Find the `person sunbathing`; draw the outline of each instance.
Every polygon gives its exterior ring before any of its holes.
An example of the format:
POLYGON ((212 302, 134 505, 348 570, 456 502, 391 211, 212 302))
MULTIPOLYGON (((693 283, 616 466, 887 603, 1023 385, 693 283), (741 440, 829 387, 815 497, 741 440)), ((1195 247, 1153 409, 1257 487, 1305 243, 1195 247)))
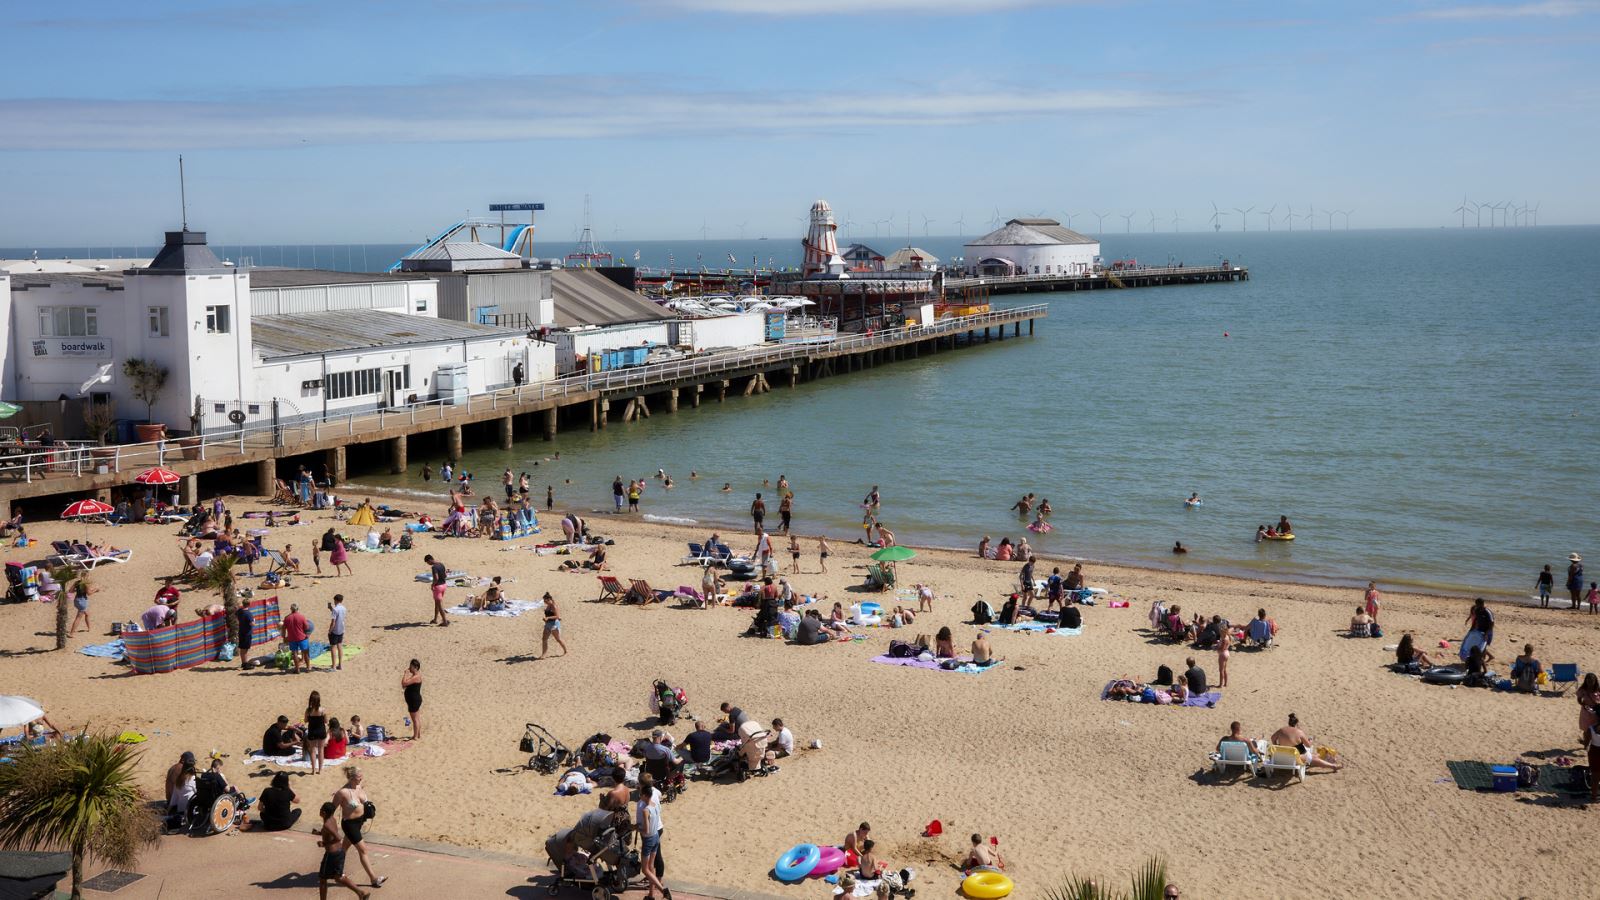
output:
POLYGON ((1254 755, 1255 746, 1253 741, 1249 740, 1243 736, 1242 729, 1242 724, 1238 721, 1234 721, 1230 723, 1230 732, 1218 741, 1217 752, 1222 753, 1222 744, 1226 742, 1237 742, 1246 744, 1250 749, 1251 754, 1254 755))
POLYGON ((992 649, 985 633, 980 632, 971 644, 971 650, 974 664, 980 666, 988 666, 997 662, 992 655, 992 649))
POLYGON ((1113 681, 1107 689, 1107 699, 1124 699, 1141 695, 1143 689, 1133 680, 1124 678, 1113 681))
POLYGON ((1365 606, 1358 606, 1350 624, 1349 632, 1354 635, 1365 636, 1369 635, 1373 620, 1366 610, 1365 606))
POLYGON ((1313 767, 1320 767, 1338 771, 1342 769, 1342 764, 1322 755, 1314 745, 1311 737, 1299 728, 1299 720, 1295 714, 1290 713, 1286 725, 1273 733, 1270 739, 1271 744, 1277 746, 1292 746, 1297 749, 1306 765, 1313 767))
POLYGON ((948 626, 944 626, 936 633, 934 654, 936 658, 945 659, 954 658, 956 654, 953 645, 953 636, 948 626))
POLYGON ((1424 651, 1415 648, 1413 637, 1409 632, 1401 636, 1396 652, 1397 663, 1408 671, 1413 672, 1421 672, 1431 668, 1435 665, 1424 651))

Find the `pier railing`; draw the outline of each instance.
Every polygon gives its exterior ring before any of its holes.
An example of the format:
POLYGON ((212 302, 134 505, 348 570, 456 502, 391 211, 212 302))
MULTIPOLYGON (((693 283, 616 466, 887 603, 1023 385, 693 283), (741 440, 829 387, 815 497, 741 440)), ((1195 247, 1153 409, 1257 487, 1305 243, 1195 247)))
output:
POLYGON ((290 422, 261 422, 160 441, 98 447, 78 445, 0 457, 0 475, 11 475, 24 482, 52 476, 70 476, 137 471, 179 460, 208 460, 334 438, 381 432, 399 425, 447 424, 452 418, 469 418, 476 412, 505 409, 508 415, 525 405, 563 399, 574 395, 643 393, 654 387, 711 378, 723 374, 864 351, 1045 316, 1049 308, 1042 303, 941 320, 927 325, 913 325, 840 336, 831 341, 772 345, 693 356, 647 365, 597 373, 587 373, 468 395, 464 402, 437 398, 397 407, 324 413, 290 422))
POLYGON ((1057 282, 1071 280, 1109 280, 1114 277, 1163 277, 1214 274, 1245 271, 1245 267, 1240 265, 1142 266, 1098 269, 1092 272, 1040 274, 947 277, 944 283, 947 291, 986 284, 1024 284, 1057 282))

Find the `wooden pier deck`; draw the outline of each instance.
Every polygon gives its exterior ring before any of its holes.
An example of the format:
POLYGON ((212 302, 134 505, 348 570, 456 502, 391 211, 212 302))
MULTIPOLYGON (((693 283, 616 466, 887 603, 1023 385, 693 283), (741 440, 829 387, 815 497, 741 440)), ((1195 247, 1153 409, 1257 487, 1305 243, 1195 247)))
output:
POLYGON ((1249 281, 1248 267, 1223 264, 1210 266, 1142 267, 1118 270, 1107 270, 1085 275, 1041 275, 948 277, 943 281, 946 297, 969 295, 975 293, 1000 294, 1136 288, 1188 284, 1249 281))
POLYGON ((219 472, 238 480, 237 467, 253 466, 257 492, 272 497, 279 460, 318 453, 340 483, 345 479, 350 450, 387 461, 390 472, 407 471, 409 437, 439 432, 443 434, 444 456, 458 460, 465 445, 491 443, 509 450, 519 434, 554 439, 562 421, 594 430, 663 412, 676 413, 682 401, 695 409, 707 398, 722 402, 731 394, 746 396, 800 383, 997 339, 1034 332, 1035 322, 1049 314, 1042 304, 942 320, 934 324, 843 336, 827 342, 795 343, 686 358, 653 365, 580 375, 470 396, 462 404, 437 401, 263 425, 166 441, 99 448, 65 447, 4 459, 0 479, 0 510, 18 503, 96 496, 106 500, 114 488, 130 486, 141 471, 160 464, 182 476, 178 492, 186 505, 200 496, 200 475, 219 472))

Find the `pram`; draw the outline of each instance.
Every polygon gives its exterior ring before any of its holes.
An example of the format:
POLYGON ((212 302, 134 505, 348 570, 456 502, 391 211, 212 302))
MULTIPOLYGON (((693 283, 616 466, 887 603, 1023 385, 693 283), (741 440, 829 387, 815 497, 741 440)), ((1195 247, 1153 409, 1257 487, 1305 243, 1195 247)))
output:
POLYGON ((713 756, 708 763, 696 767, 693 774, 701 778, 714 781, 718 779, 733 776, 742 782, 753 776, 764 776, 778 772, 780 768, 767 759, 767 749, 772 737, 771 731, 763 728, 754 720, 749 720, 739 727, 739 747, 713 756))
POLYGON ((656 680, 653 684, 649 708, 658 715, 660 725, 665 726, 674 724, 679 716, 689 716, 686 706, 687 697, 683 690, 671 688, 664 680, 656 680))
POLYGON ((550 775, 574 759, 574 754, 545 728, 534 723, 527 723, 519 745, 520 751, 531 755, 525 767, 543 774, 550 775))
POLYGON ((569 885, 589 892, 591 900, 610 900, 629 889, 643 871, 638 851, 629 849, 621 832, 614 826, 604 828, 589 847, 576 846, 583 830, 581 826, 562 830, 546 838, 545 847, 555 878, 547 890, 551 896, 558 894, 563 886, 569 885))

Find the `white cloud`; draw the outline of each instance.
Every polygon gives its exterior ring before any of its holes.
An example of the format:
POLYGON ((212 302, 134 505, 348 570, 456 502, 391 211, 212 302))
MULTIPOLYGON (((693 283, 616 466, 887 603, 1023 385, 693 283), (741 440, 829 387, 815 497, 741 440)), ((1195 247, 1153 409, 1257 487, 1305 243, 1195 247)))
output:
POLYGON ((1593 0, 1540 0, 1532 3, 1472 5, 1447 7, 1420 11, 1399 17, 1404 20, 1453 21, 1471 21, 1517 19, 1566 18, 1600 11, 1600 3, 1593 0))
POLYGON ((278 147, 333 144, 440 143, 693 136, 717 131, 746 136, 790 135, 943 126, 1134 112, 1204 104, 1210 99, 1200 94, 1116 88, 1048 89, 996 86, 936 93, 823 93, 672 90, 644 80, 548 78, 444 83, 420 86, 335 87, 182 101, 36 98, 0 101, 0 150, 145 150, 278 147))

